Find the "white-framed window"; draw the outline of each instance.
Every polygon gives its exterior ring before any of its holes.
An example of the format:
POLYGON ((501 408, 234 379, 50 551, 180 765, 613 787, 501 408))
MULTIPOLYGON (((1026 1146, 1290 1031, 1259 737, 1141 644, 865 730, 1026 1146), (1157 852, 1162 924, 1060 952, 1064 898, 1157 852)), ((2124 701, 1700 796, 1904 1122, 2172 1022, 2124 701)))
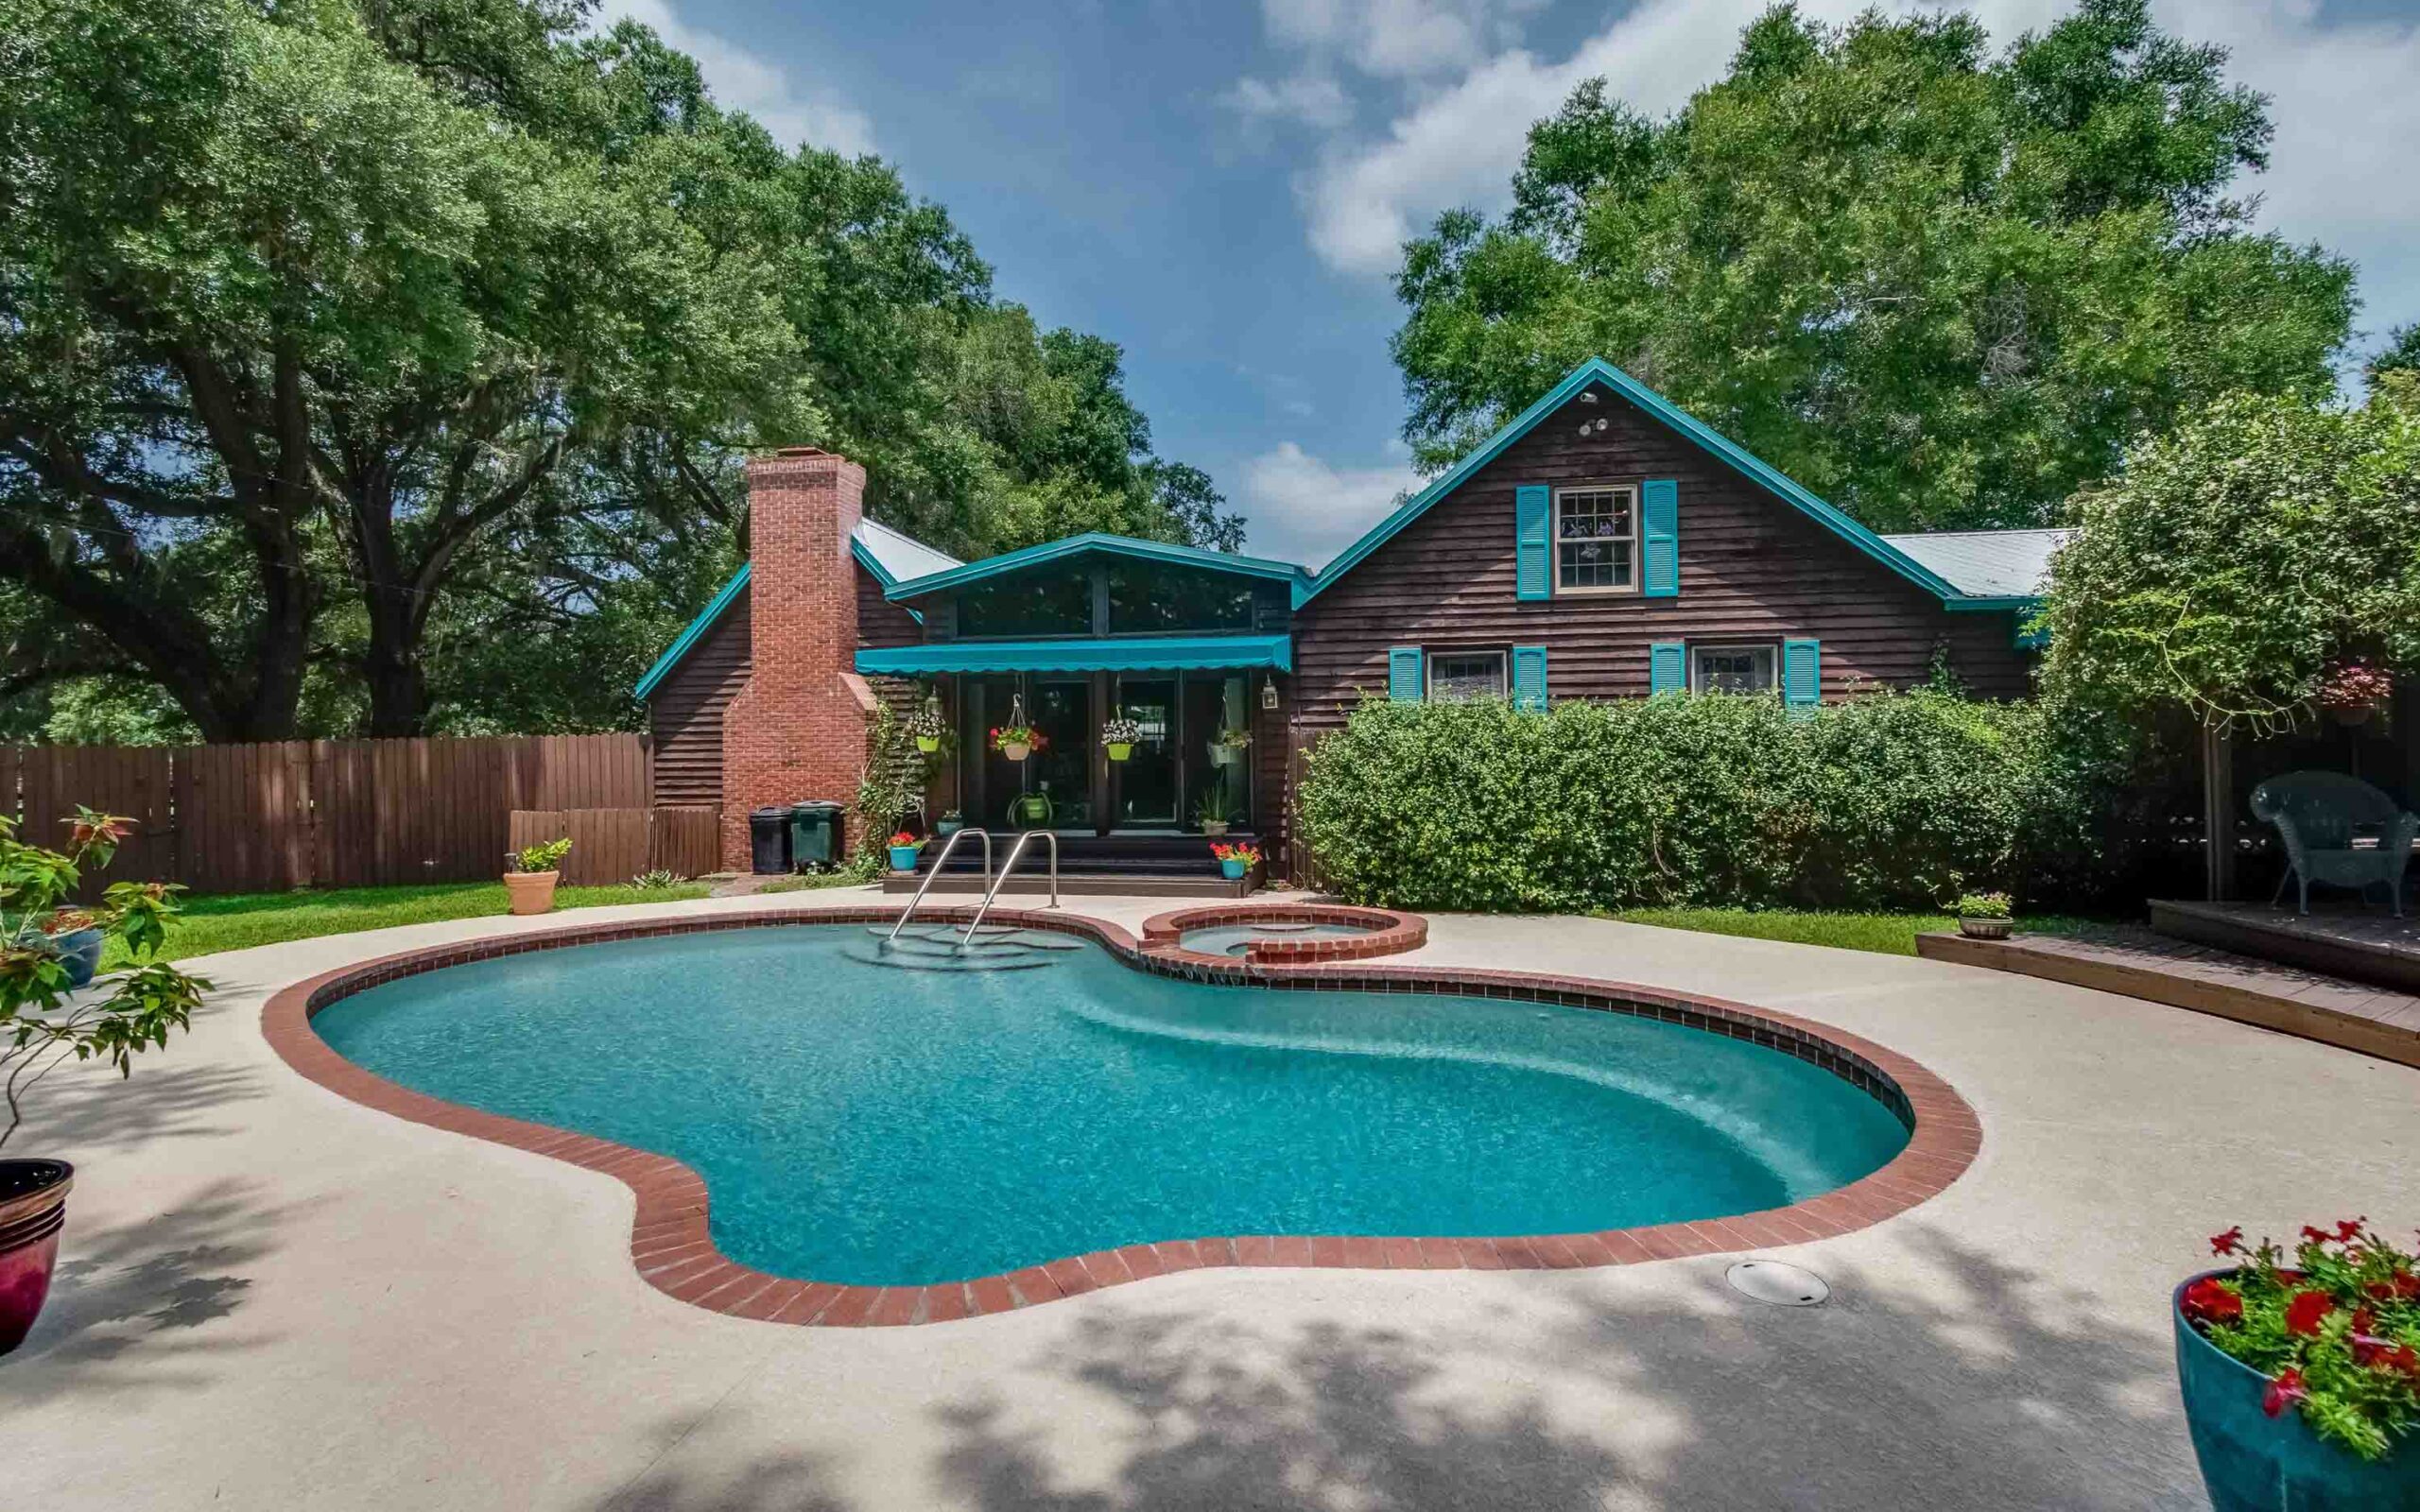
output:
POLYGON ((1773 691, 1778 685, 1778 646, 1772 644, 1693 644, 1689 651, 1690 687, 1693 692, 1757 693, 1773 691))
POLYGON ((1637 520, 1635 489, 1628 486, 1588 486, 1557 490, 1554 498, 1555 593, 1559 594, 1625 593, 1637 592, 1637 520))
POLYGON ((1426 697, 1433 701, 1453 701, 1485 697, 1504 697, 1507 691, 1505 652, 1497 651, 1453 651, 1430 652, 1427 657, 1426 697))

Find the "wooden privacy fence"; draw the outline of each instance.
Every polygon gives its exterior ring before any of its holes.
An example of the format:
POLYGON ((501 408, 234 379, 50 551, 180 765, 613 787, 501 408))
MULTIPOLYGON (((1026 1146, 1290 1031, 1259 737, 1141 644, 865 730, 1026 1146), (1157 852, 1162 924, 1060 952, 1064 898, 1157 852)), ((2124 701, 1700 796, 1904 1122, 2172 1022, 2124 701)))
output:
POLYGON ((25 837, 56 844, 78 803, 134 818, 138 827, 105 880, 178 881, 202 893, 472 880, 500 873, 513 810, 645 809, 650 799, 650 751, 643 734, 297 742, 182 747, 0 747, 0 813, 18 819, 25 837))
POLYGON ((600 885, 625 883, 643 871, 664 869, 689 878, 715 870, 719 858, 718 810, 707 807, 582 808, 553 810, 514 810, 510 816, 508 850, 515 850, 559 838, 569 838, 574 846, 562 866, 563 885, 600 885))

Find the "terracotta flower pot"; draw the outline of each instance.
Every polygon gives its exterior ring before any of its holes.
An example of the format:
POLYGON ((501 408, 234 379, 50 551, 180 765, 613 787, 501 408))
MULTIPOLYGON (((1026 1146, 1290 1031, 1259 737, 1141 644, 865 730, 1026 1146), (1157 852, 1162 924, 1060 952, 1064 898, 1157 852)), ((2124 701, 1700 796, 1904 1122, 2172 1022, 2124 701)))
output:
POLYGON ((553 909, 555 893, 561 873, 556 871, 506 873, 503 879, 508 890, 510 914, 517 916, 543 915, 553 909))
POLYGON ((67 1162, 48 1160, 0 1160, 0 1355, 12 1350, 25 1339, 46 1300, 65 1214, 65 1201, 73 1183, 73 1168, 67 1162))
POLYGON ((1005 743, 999 748, 1002 755, 1009 761, 1020 763, 1028 759, 1031 748, 1029 745, 1025 743, 1005 743))
POLYGON ((2381 1460, 2366 1461, 2316 1435, 2294 1409, 2270 1418, 2262 1407, 2268 1381, 2261 1373, 2218 1349, 2184 1314, 2181 1304, 2187 1288, 2204 1276, 2227 1277, 2232 1271, 2213 1271, 2188 1278, 2171 1296, 2171 1315, 2180 1384, 2189 1434, 2207 1491, 2217 1512, 2349 1512, 2420 1506, 2420 1456, 2408 1442, 2381 1460))

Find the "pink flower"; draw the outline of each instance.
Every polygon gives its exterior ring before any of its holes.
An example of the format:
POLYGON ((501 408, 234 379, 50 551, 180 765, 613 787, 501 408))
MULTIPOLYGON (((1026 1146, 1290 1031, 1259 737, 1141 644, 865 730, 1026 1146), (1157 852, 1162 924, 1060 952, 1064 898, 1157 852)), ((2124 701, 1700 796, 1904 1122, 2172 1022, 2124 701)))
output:
POLYGON ((2308 1396, 2299 1367, 2289 1366, 2270 1382, 2263 1398, 2263 1412, 2272 1418, 2279 1418, 2285 1410, 2308 1396))

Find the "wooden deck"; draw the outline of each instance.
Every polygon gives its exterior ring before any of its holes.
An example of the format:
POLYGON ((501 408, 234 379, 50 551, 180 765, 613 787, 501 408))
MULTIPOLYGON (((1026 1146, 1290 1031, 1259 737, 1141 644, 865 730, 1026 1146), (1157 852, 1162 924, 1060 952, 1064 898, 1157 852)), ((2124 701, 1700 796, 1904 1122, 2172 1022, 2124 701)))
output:
POLYGON ((2342 907, 2305 915, 2258 903, 2153 900, 2150 904, 2152 928, 2158 934, 2195 944, 2305 968, 2317 972, 2411 993, 2420 993, 2420 922, 2379 911, 2342 907))
POLYGON ((1953 933, 1919 935, 1918 954, 1927 958, 1997 969, 2169 1005, 2308 1039, 2420 1068, 2420 996, 2135 929, 2112 929, 2086 936, 2022 935, 2005 941, 1973 940, 1953 933))

